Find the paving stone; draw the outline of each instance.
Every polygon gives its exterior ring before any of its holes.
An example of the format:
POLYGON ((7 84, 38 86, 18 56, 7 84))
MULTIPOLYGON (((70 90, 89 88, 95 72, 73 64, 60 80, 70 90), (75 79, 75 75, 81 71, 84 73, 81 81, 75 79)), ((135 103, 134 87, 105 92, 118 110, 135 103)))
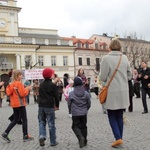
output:
MULTIPOLYGON (((69 119, 67 104, 64 98, 60 105, 60 110, 56 112, 56 125, 57 141, 60 143, 55 147, 51 147, 49 137, 47 137, 46 144, 44 148, 39 146, 38 135, 39 129, 37 116, 38 112, 38 108, 37 104, 34 104, 33 95, 30 95, 30 103, 27 107, 28 125, 29 133, 34 137, 34 141, 27 142, 23 142, 22 127, 21 125, 16 125, 12 130, 9 135, 11 140, 11 144, 6 142, 0 138, 0 150, 50 150, 48 149, 55 150, 53 149, 60 150, 80 150, 77 139, 73 132, 71 128, 72 123, 72 119, 70 117, 69 119)), ((134 109, 132 113, 126 112, 125 115, 129 121, 124 127, 124 137, 123 135, 124 144, 120 147, 116 149, 118 150, 150 150, 150 113, 146 114, 141 114, 143 108, 141 99, 133 98, 134 109)), ((101 105, 93 92, 92 95, 92 105, 90 110, 89 110, 87 123, 88 129, 88 143, 86 147, 82 148, 84 150, 117 150, 111 147, 111 144, 114 140, 114 138, 108 121, 107 114, 103 114, 101 105)), ((3 106, 0 110, 0 133, 2 133, 8 125, 9 123, 8 117, 12 114, 12 108, 8 104, 4 98, 3 102, 3 106)), ((147 99, 147 104, 150 109, 150 99, 147 99)), ((47 128, 47 135, 48 133, 48 126, 47 128)))

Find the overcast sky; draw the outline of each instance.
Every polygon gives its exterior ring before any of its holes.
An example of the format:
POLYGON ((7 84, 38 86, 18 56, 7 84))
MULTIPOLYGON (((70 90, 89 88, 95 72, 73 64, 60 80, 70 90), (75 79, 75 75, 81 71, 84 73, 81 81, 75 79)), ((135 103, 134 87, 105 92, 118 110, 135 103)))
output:
POLYGON ((41 28, 48 29, 54 29, 58 30, 58 35, 63 36, 70 37, 74 35, 78 38, 90 38, 94 34, 103 35, 101 34, 106 33, 110 36, 117 34, 123 37, 131 34, 139 39, 147 40, 150 41, 150 0, 40 0, 18 0, 17 6, 23 8, 19 14, 19 27, 41 28))

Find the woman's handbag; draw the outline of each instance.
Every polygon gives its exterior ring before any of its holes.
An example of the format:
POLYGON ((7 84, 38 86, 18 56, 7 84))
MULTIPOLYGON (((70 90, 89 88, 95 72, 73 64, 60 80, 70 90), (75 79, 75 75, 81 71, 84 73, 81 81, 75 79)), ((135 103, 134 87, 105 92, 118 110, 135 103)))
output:
POLYGON ((107 97, 108 87, 109 86, 104 86, 100 91, 99 95, 99 99, 101 104, 105 103, 107 97))
POLYGON ((108 86, 104 86, 100 91, 99 96, 99 100, 101 104, 105 103, 107 98, 108 89, 110 84, 114 77, 117 71, 121 61, 122 55, 120 55, 120 58, 117 66, 110 80, 107 85, 108 86))

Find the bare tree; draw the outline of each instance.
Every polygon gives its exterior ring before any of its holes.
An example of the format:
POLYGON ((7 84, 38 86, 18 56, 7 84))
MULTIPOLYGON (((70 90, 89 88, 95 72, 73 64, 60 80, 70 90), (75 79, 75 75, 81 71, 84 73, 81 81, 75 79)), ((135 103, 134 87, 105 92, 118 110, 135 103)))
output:
POLYGON ((139 63, 143 60, 148 62, 149 60, 150 62, 150 47, 149 45, 150 43, 146 41, 134 39, 132 39, 128 37, 128 39, 126 39, 122 40, 123 50, 122 50, 124 54, 126 54, 130 62, 131 67, 135 67, 133 68, 139 67, 139 63))
POLYGON ((89 65, 91 71, 92 70, 96 76, 97 75, 98 75, 100 71, 100 64, 102 60, 102 57, 108 53, 108 50, 94 49, 93 50, 93 61, 92 62, 90 67, 89 65))

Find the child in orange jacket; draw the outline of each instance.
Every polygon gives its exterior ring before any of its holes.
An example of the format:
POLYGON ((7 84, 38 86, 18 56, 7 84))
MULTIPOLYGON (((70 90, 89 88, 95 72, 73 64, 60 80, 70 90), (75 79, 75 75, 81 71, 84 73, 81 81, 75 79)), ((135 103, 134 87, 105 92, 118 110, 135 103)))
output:
POLYGON ((31 137, 28 135, 27 124, 27 120, 26 105, 26 101, 25 97, 26 97, 28 93, 31 88, 31 86, 24 88, 24 86, 21 82, 22 78, 22 71, 20 70, 16 70, 14 71, 13 72, 13 79, 11 83, 6 87, 6 93, 9 97, 10 95, 10 104, 13 109, 14 116, 14 120, 9 124, 7 128, 2 135, 1 135, 3 139, 9 143, 10 142, 11 142, 8 136, 9 133, 13 127, 17 124, 19 117, 20 116, 22 120, 23 139, 24 143, 26 141, 33 140, 33 137, 31 137))

